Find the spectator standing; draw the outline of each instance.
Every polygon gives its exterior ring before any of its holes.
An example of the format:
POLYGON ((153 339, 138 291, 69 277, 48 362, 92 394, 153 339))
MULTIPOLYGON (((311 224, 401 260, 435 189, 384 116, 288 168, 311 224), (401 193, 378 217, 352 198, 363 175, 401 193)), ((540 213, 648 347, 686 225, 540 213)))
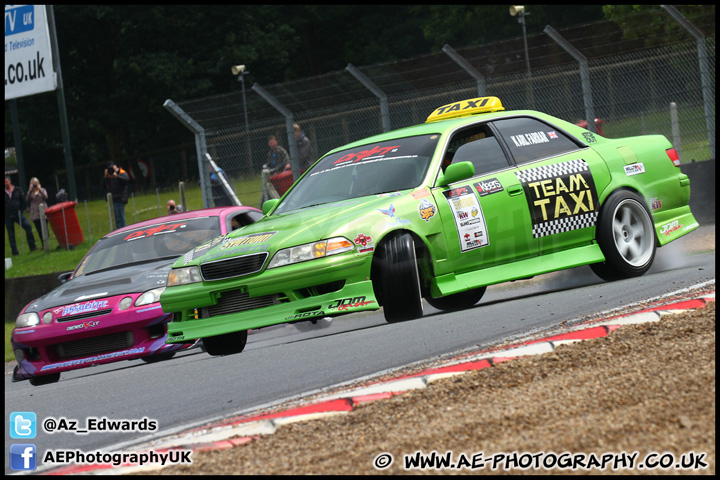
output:
POLYGON ((20 187, 14 186, 9 176, 5 176, 5 223, 12 252, 12 255, 19 255, 16 242, 14 226, 16 222, 25 230, 30 251, 36 250, 36 246, 31 224, 22 213, 26 207, 26 199, 20 187))
POLYGON ((294 130, 294 134, 296 141, 298 150, 300 171, 301 174, 310 167, 316 158, 312 144, 310 140, 301 128, 299 124, 295 123, 293 126, 294 130))
POLYGON ((231 206, 234 204, 223 183, 220 177, 222 177, 229 186, 229 179, 222 168, 218 167, 218 173, 217 175, 211 166, 210 169, 210 175, 211 191, 215 207, 226 206, 231 206))
POLYGON ((271 174, 281 172, 290 168, 290 158, 288 152, 283 147, 279 145, 275 136, 271 134, 268 138, 268 145, 270 149, 268 152, 266 166, 271 174))
POLYGON ((104 173, 104 177, 101 184, 107 193, 111 193, 112 197, 116 223, 116 228, 121 228, 125 226, 125 206, 128 202, 128 191, 129 175, 125 170, 117 166, 114 162, 110 161, 104 173))
MULTIPOLYGON (((42 243, 44 249, 45 247, 45 242, 42 233, 42 229, 40 211, 40 206, 42 205, 47 208, 48 195, 46 189, 42 187, 39 181, 35 176, 30 181, 29 189, 26 198, 27 203, 29 206, 31 220, 34 224, 42 243)), ((47 219, 45 219, 46 225, 47 230, 47 219)))

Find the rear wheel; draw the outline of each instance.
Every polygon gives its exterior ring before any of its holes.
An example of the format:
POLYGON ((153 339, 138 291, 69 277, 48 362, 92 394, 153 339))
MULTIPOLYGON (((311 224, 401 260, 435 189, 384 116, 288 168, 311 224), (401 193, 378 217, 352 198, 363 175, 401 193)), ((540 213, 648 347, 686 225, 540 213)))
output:
POLYGON ((486 290, 486 286, 438 298, 427 297, 426 299, 429 304, 438 310, 447 311, 460 310, 469 308, 475 305, 482 297, 486 290))
POLYGON ((247 330, 240 331, 211 337, 206 337, 202 339, 204 349, 209 355, 218 356, 236 354, 243 351, 247 342, 247 330))
POLYGON ((394 323, 421 317, 423 313, 423 308, 419 274, 413 239, 407 232, 388 239, 382 243, 376 252, 376 266, 373 277, 373 283, 376 289, 376 297, 381 298, 385 318, 387 322, 394 323))
POLYGON ((614 193, 608 198, 602 208, 597 228, 597 241, 607 261, 589 266, 601 278, 607 281, 611 281, 640 276, 648 271, 654 259, 656 249, 654 227, 651 215, 644 203, 637 195, 631 192, 622 190, 614 193))
POLYGON ((39 386, 58 382, 60 377, 60 373, 56 373, 54 374, 44 375, 31 377, 29 380, 30 384, 34 386, 39 386))

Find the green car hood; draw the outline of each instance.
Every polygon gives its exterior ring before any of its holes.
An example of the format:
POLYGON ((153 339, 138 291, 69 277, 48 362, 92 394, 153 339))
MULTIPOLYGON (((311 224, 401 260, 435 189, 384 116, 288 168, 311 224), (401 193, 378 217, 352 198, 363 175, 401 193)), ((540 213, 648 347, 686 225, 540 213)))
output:
POLYGON ((417 208, 413 205, 403 206, 408 195, 398 196, 373 196, 330 203, 265 217, 255 223, 226 235, 212 240, 190 251, 174 264, 174 268, 224 259, 240 255, 268 252, 271 258, 278 250, 343 235, 352 242, 358 234, 376 234, 378 227, 386 228, 388 217, 398 216, 400 211, 417 208), (391 204, 396 210, 391 214, 383 214, 391 204))

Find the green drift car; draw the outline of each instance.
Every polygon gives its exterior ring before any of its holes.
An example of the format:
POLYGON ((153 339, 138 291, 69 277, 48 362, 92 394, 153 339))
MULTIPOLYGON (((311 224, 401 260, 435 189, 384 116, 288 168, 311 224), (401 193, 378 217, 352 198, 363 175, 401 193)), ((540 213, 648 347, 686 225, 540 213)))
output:
POLYGON ((168 327, 167 343, 183 343, 202 337, 206 351, 214 356, 242 352, 250 329, 382 308, 387 322, 398 322, 423 316, 423 299, 441 311, 475 306, 489 285, 588 264, 602 278, 608 281, 643 275, 652 265, 656 249, 699 227, 688 206, 690 187, 675 150, 665 137, 656 135, 609 140, 575 125, 536 111, 505 111, 497 97, 481 97, 436 108, 425 123, 367 138, 331 151, 315 163, 282 198, 264 203, 262 220, 197 247, 174 264, 160 300, 164 311, 175 313, 168 327))

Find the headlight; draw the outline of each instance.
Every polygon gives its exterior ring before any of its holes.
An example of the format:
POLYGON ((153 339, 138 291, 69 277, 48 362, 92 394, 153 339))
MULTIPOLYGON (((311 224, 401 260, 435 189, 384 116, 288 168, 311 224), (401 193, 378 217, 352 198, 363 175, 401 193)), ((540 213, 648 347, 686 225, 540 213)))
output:
POLYGON ((16 327, 28 327, 37 325, 40 323, 40 319, 37 313, 33 312, 31 313, 27 313, 19 315, 16 319, 16 327))
POLYGON ((136 308, 137 307, 157 302, 160 300, 160 296, 165 289, 165 287, 160 287, 155 289, 148 291, 139 296, 135 303, 136 308))
POLYGON ((192 266, 181 268, 173 269, 169 272, 167 282, 167 287, 201 282, 202 280, 198 266, 192 266))
POLYGON ((124 297, 118 304, 118 310, 123 311, 129 308, 132 304, 132 298, 130 297, 124 297))
POLYGON ((280 250, 276 253, 267 268, 268 269, 296 263, 346 252, 354 249, 354 244, 342 236, 329 239, 280 250))

